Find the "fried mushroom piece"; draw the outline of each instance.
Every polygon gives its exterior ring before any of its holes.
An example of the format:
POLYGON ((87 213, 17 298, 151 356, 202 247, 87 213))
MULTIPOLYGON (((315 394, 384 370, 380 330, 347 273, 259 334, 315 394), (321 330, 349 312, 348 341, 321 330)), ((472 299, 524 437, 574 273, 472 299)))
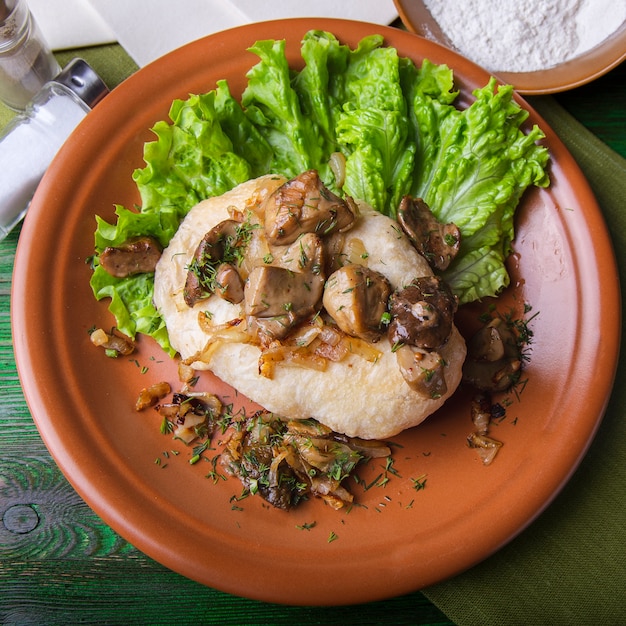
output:
POLYGON ((233 304, 240 303, 244 298, 244 282, 235 266, 230 263, 221 263, 217 268, 215 276, 215 284, 216 282, 215 292, 225 300, 233 304))
POLYGON ((107 273, 118 278, 123 278, 141 273, 154 272, 162 253, 162 248, 157 240, 149 236, 130 238, 121 245, 116 247, 106 247, 99 257, 99 263, 107 273))
POLYGON ((409 285, 394 292, 390 298, 390 307, 391 321, 389 327, 389 338, 392 345, 408 345, 426 349, 436 349, 445 343, 451 333, 455 314, 457 307, 457 301, 449 287, 441 278, 434 276, 415 278, 409 285))
POLYGON ((502 319, 495 318, 476 332, 468 342, 468 355, 463 368, 463 378, 479 390, 492 392, 505 391, 518 382, 521 374, 522 364, 522 355, 515 335, 502 319))
POLYGON ((271 245, 289 245, 304 233, 315 233, 323 237, 335 232, 342 232, 350 228, 354 223, 358 210, 355 202, 349 197, 342 199, 327 189, 321 180, 317 171, 309 170, 297 176, 280 187, 267 199, 265 207, 265 230, 268 241, 271 245))
POLYGON ((101 328, 96 328, 90 334, 90 339, 93 345, 104 349, 109 356, 127 356, 133 353, 135 349, 134 343, 131 339, 114 328, 109 334, 101 328))
POLYGON ((240 277, 233 262, 242 243, 240 235, 241 222, 229 219, 219 223, 206 233, 198 245, 189 266, 183 293, 185 303, 190 307, 216 293, 230 302, 237 303, 243 299, 243 282, 240 277), (221 273, 217 274, 220 267, 221 273))
POLYGON ((426 203, 420 198, 413 198, 406 196, 402 198, 397 214, 397 219, 403 231, 409 238, 415 247, 426 259, 433 269, 441 271, 446 270, 459 251, 461 240, 461 233, 457 226, 451 223, 443 224, 437 220, 426 203))
POLYGON ((321 240, 315 234, 309 233, 302 236, 287 249, 282 259, 284 266, 262 265, 256 267, 249 273, 244 292, 244 306, 249 327, 258 329, 263 335, 271 340, 284 338, 297 323, 315 314, 321 306, 325 277, 322 269, 323 265, 324 252, 321 240))
POLYGON ((410 387, 424 397, 432 399, 442 397, 447 391, 447 384, 445 378, 444 361, 438 352, 433 350, 426 350, 402 344, 396 351, 397 364, 404 379, 410 387))
POLYGON ((324 290, 323 303, 325 309, 343 332, 370 342, 375 342, 379 340, 383 332, 381 321, 386 310, 389 296, 392 290, 390 283, 385 276, 374 270, 358 264, 351 264, 340 268, 331 275, 326 282, 324 290))

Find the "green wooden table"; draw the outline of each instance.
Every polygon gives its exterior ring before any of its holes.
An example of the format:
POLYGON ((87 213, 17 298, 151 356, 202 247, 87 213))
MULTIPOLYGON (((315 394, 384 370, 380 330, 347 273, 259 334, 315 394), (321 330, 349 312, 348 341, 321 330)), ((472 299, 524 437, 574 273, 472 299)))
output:
MULTIPOLYGON (((10 310, 11 273, 19 234, 19 227, 0 246, 0 624, 167 624, 171 623, 228 624, 352 624, 375 623, 410 624, 454 624, 431 600, 442 595, 417 592, 406 596, 364 606, 331 608, 284 607, 238 598, 200 585, 170 571, 141 553, 121 538, 92 512, 63 477, 40 439, 25 402, 17 375, 11 337, 10 310)), ((597 136, 622 156, 626 156, 626 67, 622 66, 590 85, 556 96, 555 100, 597 136)), ((112 87, 137 69, 118 46, 80 51, 112 87)), ((73 53, 63 53, 59 58, 64 65, 73 53)), ((9 116, 0 110, 0 123, 5 124, 9 116)), ((546 103, 546 98, 530 99, 531 104, 546 103)))

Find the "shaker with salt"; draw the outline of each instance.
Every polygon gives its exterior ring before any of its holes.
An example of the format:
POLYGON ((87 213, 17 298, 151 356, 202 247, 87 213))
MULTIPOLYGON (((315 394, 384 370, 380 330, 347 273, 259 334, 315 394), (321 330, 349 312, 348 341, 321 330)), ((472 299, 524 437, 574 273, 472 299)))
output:
POLYGON ((51 81, 47 82, 36 95, 23 113, 16 116, 6 128, 0 139, 0 240, 4 239, 25 214, 31 199, 48 166, 64 142, 87 114, 108 92, 107 86, 90 66, 83 59, 74 59, 51 81))
POLYGON ((14 110, 23 110, 35 94, 42 88, 44 84, 55 76, 61 69, 46 43, 25 1, 21 0, 0 0, 0 100, 14 110))

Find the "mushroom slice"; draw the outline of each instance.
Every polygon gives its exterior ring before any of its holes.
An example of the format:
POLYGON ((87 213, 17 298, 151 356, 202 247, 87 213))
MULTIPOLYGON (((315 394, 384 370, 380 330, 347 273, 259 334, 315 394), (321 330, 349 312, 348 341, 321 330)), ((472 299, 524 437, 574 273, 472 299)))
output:
POLYGON ((244 292, 244 305, 250 328, 256 327, 269 339, 283 339, 297 323, 315 314, 321 306, 325 278, 321 269, 323 265, 323 250, 320 239, 314 234, 306 234, 291 246, 282 258, 287 267, 268 265, 257 266, 249 273, 244 292))
POLYGON ((200 301, 207 298, 214 293, 219 293, 219 284, 216 278, 217 268, 224 262, 230 263, 234 270, 234 263, 242 254, 241 248, 245 245, 246 239, 242 234, 242 223, 229 219, 219 223, 206 233, 196 248, 193 258, 189 266, 183 293, 186 304, 191 307, 200 301))
POLYGON ((309 170, 299 175, 278 188, 268 199, 265 206, 265 232, 270 245, 287 245, 293 243, 302 233, 315 233, 322 237, 337 231, 342 232, 349 229, 354 223, 358 210, 355 202, 350 198, 342 199, 326 188, 322 182, 317 171, 309 170))
POLYGON ((447 392, 444 369, 445 363, 437 351, 430 351, 403 345, 398 348, 395 352, 399 369, 404 379, 410 387, 424 397, 430 399, 439 398, 447 392))
POLYGON ((435 276, 415 278, 411 284, 394 292, 390 298, 391 322, 389 328, 389 338, 392 345, 399 344, 405 344, 426 349, 435 349, 444 344, 452 331, 454 317, 457 307, 457 301, 446 282, 435 276))
POLYGON ((116 247, 106 247, 99 256, 99 264, 111 275, 118 278, 123 278, 141 273, 154 272, 162 253, 162 249, 159 243, 153 237, 145 236, 129 239, 121 245, 116 247))
POLYGON ((483 434, 475 433, 471 433, 467 439, 469 447, 476 449, 484 465, 490 465, 493 461, 502 446, 502 442, 494 439, 483 434))
POLYGON ((216 285, 215 292, 227 301, 233 304, 237 304, 243 301, 244 297, 244 283, 235 266, 229 263, 222 263, 217 268, 215 276, 215 281, 216 285))
POLYGON ((387 309, 388 298, 392 290, 390 283, 385 276, 374 270, 358 264, 351 264, 340 268, 333 273, 326 282, 324 290, 323 303, 325 309, 334 320, 342 331, 350 335, 372 342, 378 341, 382 335, 381 320, 387 309))
POLYGON ((325 250, 321 239, 316 235, 312 233, 306 233, 301 236, 294 242, 283 250, 283 254, 278 258, 277 264, 293 272, 301 272, 319 275, 323 273, 325 250))
POLYGON ((441 271, 446 270, 459 251, 461 240, 461 233, 457 226, 451 223, 443 224, 437 220, 426 203, 420 198, 412 198, 406 195, 401 201, 397 214, 397 219, 402 229, 416 248, 426 259, 433 269, 441 271))
POLYGON ((502 319, 496 317, 475 333, 468 343, 468 355, 463 370, 463 378, 479 390, 496 392, 506 390, 519 380, 522 367, 522 359, 519 346, 514 334, 502 319))
POLYGON ((249 275, 245 290, 245 311, 251 328, 257 327, 272 339, 283 339, 297 323, 317 313, 323 290, 323 280, 314 275, 296 272, 277 266, 257 266, 249 275))

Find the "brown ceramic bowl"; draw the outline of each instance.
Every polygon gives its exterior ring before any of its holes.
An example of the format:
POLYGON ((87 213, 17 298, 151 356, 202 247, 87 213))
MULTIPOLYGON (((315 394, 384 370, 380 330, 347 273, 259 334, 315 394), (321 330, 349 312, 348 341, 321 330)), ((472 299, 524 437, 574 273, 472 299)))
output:
MULTIPOLYGON (((502 82, 513 85, 518 92, 525 95, 537 95, 561 92, 586 84, 608 72, 626 59, 626 21, 616 32, 600 44, 582 55, 544 70, 527 72, 511 72, 497 71, 497 76, 502 82)), ((428 39, 442 44, 456 51, 454 43, 443 32, 421 0, 394 0, 397 9, 402 21, 409 30, 428 39)))
MULTIPOLYGON (((461 106, 470 102, 472 90, 487 83, 488 73, 442 46, 401 30, 342 20, 299 19, 248 25, 194 42, 143 68, 117 88, 84 120, 53 162, 34 198, 21 234, 15 268, 12 317, 15 350, 22 384, 34 419, 49 450, 75 489, 103 520, 139 549, 177 572, 220 590, 260 600, 301 605, 332 605, 365 602, 411 592, 454 575, 483 560, 523 530, 550 503, 582 459, 601 419, 612 386, 620 335, 619 297, 616 269, 607 230, 589 186, 564 145, 532 110, 529 122, 542 125, 551 154, 552 187, 526 194, 519 210, 515 248, 510 265, 513 286, 495 303, 501 311, 518 310, 527 302, 532 306, 534 338, 526 385, 519 398, 511 396, 507 413, 494 434, 504 445, 493 465, 485 467, 465 440, 472 427, 469 410, 470 391, 463 389, 425 423, 396 437, 394 472, 385 487, 353 488, 359 506, 338 513, 316 499, 289 513, 271 508, 256 496, 232 505, 242 488, 236 479, 212 482, 207 463, 188 464, 192 450, 159 433, 160 417, 154 412, 137 414, 133 409, 139 389, 164 379, 178 388, 176 366, 152 341, 142 339, 133 358, 112 360, 90 344, 88 329, 113 325, 105 302, 95 302, 88 285, 96 214, 112 221, 116 202, 129 207, 140 201, 130 174, 142 165, 143 144, 153 138, 150 128, 166 116, 172 100, 212 89, 217 79, 228 78, 234 95, 244 87, 246 72, 258 59, 245 49, 259 39, 286 38, 290 62, 298 64, 300 39, 308 29, 326 29, 354 47, 363 36, 379 32, 405 56, 448 64, 457 74, 461 106), (426 478, 425 488, 417 491, 415 480, 426 478)), ((202 376, 199 386, 219 393, 237 405, 249 404, 211 376, 202 376)), ((386 472, 380 463, 369 463, 363 478, 370 482, 386 472)), ((489 302, 465 310, 460 322, 469 324, 489 302)))

